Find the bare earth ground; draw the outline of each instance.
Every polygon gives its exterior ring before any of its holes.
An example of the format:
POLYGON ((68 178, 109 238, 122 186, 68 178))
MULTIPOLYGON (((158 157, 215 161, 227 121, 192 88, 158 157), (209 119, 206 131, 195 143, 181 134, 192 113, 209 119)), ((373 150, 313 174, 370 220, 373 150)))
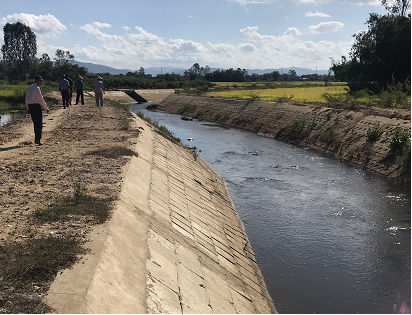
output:
MULTIPOLYGON (((107 100, 104 107, 96 108, 94 98, 85 94, 85 105, 73 105, 64 110, 61 105, 53 105, 49 115, 45 114, 43 120, 44 124, 42 140, 43 146, 34 145, 33 126, 29 115, 9 125, 0 127, 0 154, 1 158, 0 171, 0 249, 8 244, 22 243, 29 239, 46 237, 50 235, 85 239, 95 223, 92 217, 75 218, 71 220, 44 224, 35 223, 30 215, 34 210, 44 208, 59 197, 73 194, 74 183, 80 183, 86 187, 88 194, 110 201, 116 200, 121 189, 122 179, 122 167, 129 161, 128 156, 114 159, 93 155, 85 155, 90 151, 117 146, 129 148, 136 144, 139 131, 130 124, 129 130, 124 127, 132 117, 127 109, 108 106, 107 100)), ((31 292, 15 292, 12 288, 2 287, 0 276, 0 314, 14 309, 12 304, 20 298, 26 301, 40 299, 48 289, 49 283, 41 285, 34 283, 31 292)), ((50 92, 48 97, 55 97, 61 102, 59 92, 50 92)))

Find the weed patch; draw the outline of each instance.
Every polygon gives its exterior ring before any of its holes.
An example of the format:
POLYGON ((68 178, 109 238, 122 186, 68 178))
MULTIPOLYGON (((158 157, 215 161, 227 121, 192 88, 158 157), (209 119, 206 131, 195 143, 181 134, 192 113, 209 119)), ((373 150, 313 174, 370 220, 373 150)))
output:
POLYGON ((170 140, 175 143, 181 143, 181 139, 177 137, 174 136, 173 132, 172 132, 165 127, 164 125, 160 125, 159 123, 155 121, 150 119, 151 118, 146 116, 141 112, 140 111, 135 114, 142 119, 147 122, 154 127, 156 132, 157 132, 166 138, 170 140))
POLYGON ((124 156, 137 156, 137 155, 133 150, 123 147, 119 146, 115 146, 110 148, 100 149, 92 151, 86 153, 86 155, 94 155, 101 156, 105 158, 110 158, 115 159, 124 156))
POLYGON ((383 133, 383 131, 380 126, 379 122, 376 122, 373 127, 367 129, 367 142, 372 143, 378 140, 383 133))
POLYGON ((402 156, 405 152, 410 151, 410 139, 411 135, 409 130, 405 129, 402 129, 398 128, 395 133, 395 135, 391 138, 390 145, 390 151, 395 155, 402 156))
POLYGON ((66 220, 71 216, 92 216, 97 223, 103 223, 108 219, 111 208, 110 202, 87 194, 86 189, 79 183, 75 183, 74 188, 74 192, 72 196, 66 196, 59 198, 53 203, 43 209, 34 210, 33 217, 36 221, 43 223, 48 222, 53 222, 62 220, 66 220))
POLYGON ((0 247, 0 313, 51 313, 53 310, 41 300, 41 296, 37 295, 41 292, 33 292, 35 288, 40 288, 53 280, 59 270, 71 267, 79 258, 79 255, 86 253, 80 240, 72 238, 68 239, 51 237, 36 239, 29 239, 23 243, 9 244, 0 247), (29 295, 24 292, 32 292, 34 293, 29 295))

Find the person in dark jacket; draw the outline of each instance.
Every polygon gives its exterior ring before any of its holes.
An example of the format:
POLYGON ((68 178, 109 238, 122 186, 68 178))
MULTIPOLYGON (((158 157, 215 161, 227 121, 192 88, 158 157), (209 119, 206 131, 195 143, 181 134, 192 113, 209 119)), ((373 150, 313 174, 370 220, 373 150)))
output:
POLYGON ((83 93, 84 87, 84 83, 81 76, 79 75, 77 80, 75 81, 74 86, 76 90, 77 95, 76 96, 76 102, 75 104, 77 105, 79 101, 79 97, 81 100, 82 105, 84 105, 84 91, 83 93))
POLYGON ((67 81, 68 79, 69 85, 69 97, 68 99, 69 105, 72 105, 72 101, 73 85, 73 80, 67 75, 69 74, 65 74, 67 81))
POLYGON ((59 82, 59 91, 61 92, 63 105, 64 109, 69 106, 69 83, 64 73, 61 77, 61 79, 59 82))

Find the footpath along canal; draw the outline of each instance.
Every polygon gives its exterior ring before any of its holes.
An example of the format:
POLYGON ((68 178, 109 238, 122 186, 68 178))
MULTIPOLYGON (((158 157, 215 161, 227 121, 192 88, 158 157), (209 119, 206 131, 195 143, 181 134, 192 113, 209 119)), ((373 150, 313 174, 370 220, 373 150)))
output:
POLYGON ((183 121, 180 116, 145 110, 146 105, 131 105, 132 112, 138 111, 164 125, 186 144, 198 147, 199 156, 213 168, 227 183, 227 187, 250 240, 267 286, 279 313, 389 313, 410 312, 411 298, 410 187, 401 186, 357 167, 345 164, 321 155, 274 140, 260 137, 250 132, 234 129, 203 121, 183 121))

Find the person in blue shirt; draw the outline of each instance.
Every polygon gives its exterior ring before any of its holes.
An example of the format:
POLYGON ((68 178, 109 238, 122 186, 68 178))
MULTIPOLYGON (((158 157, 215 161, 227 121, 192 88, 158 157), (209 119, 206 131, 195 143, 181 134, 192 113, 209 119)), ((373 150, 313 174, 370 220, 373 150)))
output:
POLYGON ((84 91, 84 85, 83 78, 79 75, 77 79, 74 84, 74 86, 76 90, 77 95, 76 96, 76 102, 75 104, 77 105, 79 101, 79 97, 81 100, 82 105, 84 105, 84 94, 83 89, 84 91))

